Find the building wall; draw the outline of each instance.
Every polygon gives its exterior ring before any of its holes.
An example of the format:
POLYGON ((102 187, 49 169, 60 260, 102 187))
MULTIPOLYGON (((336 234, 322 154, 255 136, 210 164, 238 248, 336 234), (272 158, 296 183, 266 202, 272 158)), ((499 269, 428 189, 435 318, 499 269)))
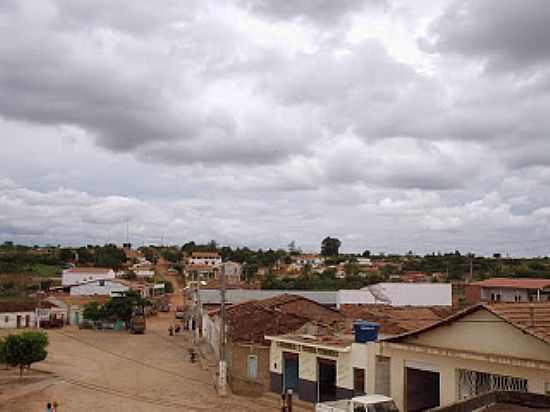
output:
POLYGON ((36 320, 36 315, 34 311, 30 312, 10 312, 0 313, 0 329, 15 329, 17 326, 17 316, 21 316, 21 328, 25 328, 25 317, 30 315, 30 322, 29 327, 34 327, 36 320))
POLYGON ((516 297, 520 298, 521 302, 528 302, 528 295, 527 290, 523 289, 499 288, 493 288, 481 287, 481 297, 480 295, 482 301, 491 301, 491 295, 500 295, 500 301, 505 302, 516 302, 516 297))
POLYGON ((220 331, 220 320, 218 316, 209 316, 208 313, 204 313, 202 317, 202 336, 206 338, 210 348, 218 357, 219 355, 220 331))
POLYGON ((269 362, 270 348, 267 346, 233 343, 229 342, 227 346, 228 350, 228 381, 233 392, 239 395, 250 396, 260 396, 265 392, 269 391, 270 387, 270 373, 269 362), (248 367, 248 358, 251 354, 257 356, 257 378, 254 379, 247 376, 248 367))
POLYGON ((125 292, 129 290, 129 288, 123 285, 117 283, 111 282, 105 282, 103 286, 101 286, 98 281, 97 283, 89 283, 71 287, 70 292, 70 296, 87 296, 100 295, 111 296, 114 294, 125 292))
MULTIPOLYGON (((283 375, 283 352, 299 353, 299 370, 300 386, 306 386, 317 383, 318 377, 318 358, 324 358, 336 361, 336 368, 337 374, 336 381, 337 391, 341 398, 345 398, 350 397, 353 390, 353 368, 361 368, 365 370, 365 374, 367 375, 368 348, 366 344, 352 343, 350 352, 339 352, 337 356, 329 356, 301 351, 296 351, 285 348, 278 347, 276 342, 272 342, 270 349, 269 369, 272 375, 272 379, 276 379, 277 375, 283 375)), ((316 400, 310 399, 302 399, 311 402, 316 400)))
POLYGON ((65 286, 74 285, 87 282, 96 280, 115 279, 115 273, 113 270, 102 272, 92 271, 88 272, 80 271, 76 272, 72 272, 71 269, 63 270, 62 277, 62 285, 65 286))
MULTIPOLYGON (((528 380, 528 388, 529 392, 545 394, 545 383, 550 383, 550 370, 540 370, 533 368, 518 367, 488 362, 483 362, 415 352, 384 347, 381 353, 390 357, 390 396, 395 400, 399 410, 405 410, 405 371, 406 365, 419 364, 440 373, 440 406, 447 406, 457 401, 457 369, 463 369, 524 378, 528 380)), ((377 373, 374 366, 375 362, 369 362, 368 376, 373 376, 377 373)), ((372 379, 366 381, 369 393, 374 393, 374 383, 372 379)))
POLYGON ((421 345, 490 354, 500 354, 522 359, 533 359, 550 362, 550 346, 510 325, 495 315, 485 310, 479 310, 449 325, 426 332, 419 336, 408 338, 406 342, 421 345))

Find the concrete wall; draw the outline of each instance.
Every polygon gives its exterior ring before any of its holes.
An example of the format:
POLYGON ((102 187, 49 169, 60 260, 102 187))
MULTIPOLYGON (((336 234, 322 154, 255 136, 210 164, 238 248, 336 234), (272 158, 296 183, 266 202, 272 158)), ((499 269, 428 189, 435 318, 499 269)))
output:
POLYGON ((115 282, 105 281, 102 287, 99 281, 91 283, 88 283, 76 286, 70 288, 70 296, 90 296, 97 295, 112 296, 116 294, 127 292, 129 289, 128 287, 115 282))
MULTIPOLYGON (((457 369, 463 369, 528 379, 528 392, 545 394, 545 384, 550 384, 550 345, 522 332, 485 310, 479 310, 450 325, 443 326, 415 337, 409 337, 401 342, 404 346, 399 347, 386 342, 369 344, 369 359, 367 377, 376 376, 376 354, 390 357, 390 395, 396 402, 400 409, 405 410, 405 373, 407 365, 438 372, 440 381, 440 406, 449 405, 457 401, 457 369), (445 350, 454 350, 454 353, 475 354, 476 359, 470 359, 464 355, 445 354, 445 350), (512 363, 514 359, 529 359, 531 363, 516 361, 512 363), (416 345, 409 349, 406 345, 416 345)), ((367 379, 368 393, 374 393, 375 383, 373 379, 367 379)))
POLYGON ((97 280, 111 279, 115 279, 115 273, 113 270, 102 272, 92 271, 88 272, 82 271, 74 272, 70 270, 72 269, 68 269, 63 271, 62 276, 62 285, 65 286, 73 285, 87 282, 97 280))
POLYGON ((240 395, 249 396, 260 396, 265 392, 269 391, 270 387, 270 379, 269 360, 270 348, 266 346, 241 344, 237 343, 228 343, 228 380, 233 392, 240 395), (248 367, 248 358, 251 354, 257 357, 257 375, 256 379, 251 378, 247 375, 248 367))
POLYGON ((34 327, 36 320, 36 315, 34 311, 30 312, 12 312, 0 313, 0 329, 15 329, 17 326, 17 316, 21 316, 21 322, 20 327, 25 329, 25 320, 26 316, 30 316, 29 327, 34 327))
MULTIPOLYGON (((365 382, 369 381, 367 376, 368 348, 366 344, 353 343, 350 352, 341 352, 336 356, 328 356, 301 351, 297 351, 278 347, 276 342, 272 342, 270 349, 270 363, 269 365, 271 374, 280 375, 283 373, 283 352, 299 353, 299 377, 302 385, 308 385, 312 383, 316 383, 318 379, 318 358, 324 358, 336 361, 336 367, 337 375, 336 380, 337 392, 344 398, 350 397, 353 390, 353 368, 360 368, 365 370, 365 382)), ((314 401, 309 399, 303 399, 307 401, 314 401)))
POLYGON ((499 288, 493 288, 481 287, 481 301, 491 301, 491 295, 495 295, 495 301, 497 295, 500 295, 500 302, 515 302, 516 298, 520 298, 520 302, 528 302, 528 295, 527 290, 523 289, 499 288))
POLYGON ((418 337, 407 338, 406 342, 415 344, 489 354, 499 354, 524 359, 533 359, 550 362, 550 345, 524 333, 520 330, 502 320, 493 314, 485 310, 479 310, 462 318, 457 322, 424 333, 418 337))

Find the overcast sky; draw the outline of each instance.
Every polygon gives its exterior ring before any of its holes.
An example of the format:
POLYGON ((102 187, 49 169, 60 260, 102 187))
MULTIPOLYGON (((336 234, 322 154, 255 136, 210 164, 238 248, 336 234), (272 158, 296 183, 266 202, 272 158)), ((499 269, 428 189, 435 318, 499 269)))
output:
POLYGON ((0 241, 73 245, 124 241, 127 220, 133 244, 216 240, 222 244, 282 248, 293 240, 305 250, 317 250, 323 236, 340 237, 343 251, 407 252, 472 251, 481 254, 548 255, 550 244, 550 10, 548 0, 414 0, 173 0, 1 0, 0 13, 0 241))

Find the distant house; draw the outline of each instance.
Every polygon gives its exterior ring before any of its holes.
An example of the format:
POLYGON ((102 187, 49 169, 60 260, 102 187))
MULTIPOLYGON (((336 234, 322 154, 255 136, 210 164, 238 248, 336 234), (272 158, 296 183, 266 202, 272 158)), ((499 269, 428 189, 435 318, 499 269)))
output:
MULTIPOLYGON (((227 333, 226 357, 228 362, 228 380, 234 393, 239 393, 258 396, 269 389, 271 385, 269 369, 269 343, 265 339, 265 335, 275 335, 284 334, 298 329, 310 322, 319 322, 330 324, 342 322, 344 318, 340 313, 311 300, 295 295, 284 294, 269 299, 249 301, 229 307, 226 311, 227 333)), ((219 354, 220 324, 219 310, 214 310, 203 315, 202 332, 214 352, 219 354)))
POLYGON ((62 313, 56 306, 49 302, 45 301, 39 302, 36 300, 21 300, 17 301, 12 300, 0 301, 0 329, 15 329, 35 327, 39 316, 41 320, 47 320, 58 317, 63 319, 62 313))
POLYGON ((101 280, 94 280, 76 285, 70 287, 70 296, 93 296, 97 295, 112 296, 123 296, 130 288, 120 283, 115 281, 107 280, 99 279, 101 280))
POLYGON ((452 284, 448 283, 398 283, 384 282, 365 287, 359 290, 342 290, 338 291, 337 300, 338 298, 337 307, 346 304, 385 304, 393 306, 452 306, 452 284))
POLYGON ((467 302, 471 304, 482 302, 523 302, 546 301, 550 300, 550 279, 526 278, 491 278, 486 280, 471 283, 465 286, 465 297, 467 302))
POLYGON ((185 267, 184 272, 187 279, 195 281, 203 280, 207 281, 218 277, 219 268, 216 266, 204 264, 187 264, 185 267))
POLYGON ((81 296, 51 295, 46 299, 53 304, 63 312, 65 318, 68 324, 73 325, 79 325, 83 320, 83 312, 86 305, 92 302, 96 302, 100 304, 106 303, 111 297, 103 295, 89 296, 81 296))
POLYGON ((323 263, 324 262, 324 258, 320 255, 316 254, 302 254, 304 255, 292 256, 291 258, 293 263, 297 265, 302 267, 306 265, 317 266, 323 263))
MULTIPOLYGON (((400 410, 426 410, 431 408, 448 406, 460 401, 499 391, 529 392, 537 394, 549 394, 550 388, 550 302, 478 304, 440 321, 415 331, 384 339, 374 345, 370 352, 367 375, 375 378, 367 380, 368 392, 390 395, 395 401, 400 410)), ((477 408, 472 407, 455 410, 472 410, 477 408)))
POLYGON ((68 286, 75 285, 85 283, 96 280, 102 280, 115 279, 115 274, 114 270, 108 268, 88 267, 75 267, 63 270, 62 275, 62 286, 68 286))
POLYGON ((145 262, 141 262, 137 263, 130 268, 136 275, 138 277, 145 278, 149 278, 154 277, 155 273, 155 269, 153 264, 147 261, 143 261, 145 262))
POLYGON ((190 257, 188 257, 187 262, 188 265, 198 265, 217 266, 222 263, 222 259, 220 255, 216 252, 192 252, 190 257))
POLYGON ((235 284, 241 282, 242 270, 242 265, 237 262, 228 261, 220 264, 220 271, 215 273, 216 279, 219 279, 219 274, 224 270, 225 279, 226 283, 231 284, 235 284))
POLYGON ((0 301, 0 328, 5 329, 9 328, 10 329, 29 328, 35 326, 36 320, 36 315, 37 301, 0 301))

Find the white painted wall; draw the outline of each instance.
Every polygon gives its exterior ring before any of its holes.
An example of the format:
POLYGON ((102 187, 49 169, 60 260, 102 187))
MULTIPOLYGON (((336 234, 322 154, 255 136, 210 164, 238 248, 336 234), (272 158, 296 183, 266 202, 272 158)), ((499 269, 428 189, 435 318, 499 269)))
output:
POLYGON ((34 311, 30 311, 26 312, 4 312, 0 313, 0 329, 13 329, 17 327, 17 316, 21 316, 21 328, 25 328, 25 317, 30 315, 30 320, 29 327, 34 327, 36 320, 36 315, 34 311))
POLYGON ((491 295, 494 294, 495 296, 499 294, 501 295, 500 301, 505 302, 516 302, 516 295, 520 300, 522 302, 528 302, 528 295, 527 290, 523 289, 499 288, 481 287, 481 301, 491 301, 491 295))
POLYGON ((388 298, 391 306, 404 306, 408 305, 415 306, 452 306, 452 285, 448 283, 388 283, 381 283, 364 288, 361 290, 370 290, 373 295, 379 294, 388 298))
POLYGON ((100 295, 111 296, 126 292, 130 289, 126 286, 115 282, 107 281, 101 281, 97 281, 84 284, 72 287, 71 286, 70 293, 71 296, 85 296, 100 295))
POLYGON ((88 271, 90 272, 80 270, 76 271, 72 271, 72 269, 65 269, 62 274, 62 285, 67 286, 79 284, 88 282, 96 280, 115 279, 115 272, 112 270, 107 270, 103 272, 93 271, 88 271))

